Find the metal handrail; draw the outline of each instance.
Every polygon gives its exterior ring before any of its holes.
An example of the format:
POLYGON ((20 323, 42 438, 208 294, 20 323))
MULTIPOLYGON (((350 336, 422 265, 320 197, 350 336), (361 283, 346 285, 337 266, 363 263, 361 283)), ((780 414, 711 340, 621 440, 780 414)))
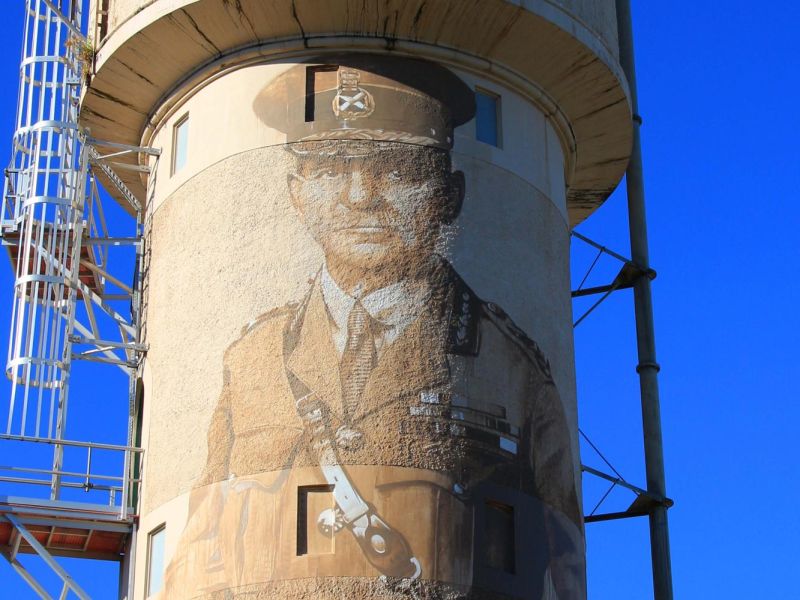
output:
POLYGON ((87 492, 109 492, 109 507, 119 508, 119 518, 126 521, 134 512, 130 504, 130 498, 136 497, 143 478, 134 476, 132 467, 134 455, 140 455, 145 451, 141 448, 99 443, 0 434, 0 441, 48 444, 56 447, 86 450, 86 468, 82 471, 73 471, 56 468, 44 468, 9 465, 0 465, 0 484, 51 486, 53 478, 57 478, 61 487, 69 489, 82 489, 87 492), (123 475, 111 475, 92 472, 92 451, 102 451, 123 452, 123 475))

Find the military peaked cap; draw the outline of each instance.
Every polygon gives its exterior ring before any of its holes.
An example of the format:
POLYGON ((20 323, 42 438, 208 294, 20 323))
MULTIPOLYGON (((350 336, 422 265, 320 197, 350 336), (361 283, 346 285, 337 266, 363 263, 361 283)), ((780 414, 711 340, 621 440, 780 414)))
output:
POLYGON ((402 142, 448 149, 453 147, 453 128, 470 120, 475 114, 474 93, 464 82, 447 68, 432 62, 389 55, 348 53, 317 56, 290 68, 265 86, 253 103, 254 112, 267 125, 286 134, 287 143, 328 140, 378 140, 402 142))

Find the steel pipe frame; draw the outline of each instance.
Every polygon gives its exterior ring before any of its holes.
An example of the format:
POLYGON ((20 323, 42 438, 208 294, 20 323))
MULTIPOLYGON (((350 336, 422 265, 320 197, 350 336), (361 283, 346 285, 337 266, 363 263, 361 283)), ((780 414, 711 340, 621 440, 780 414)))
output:
MULTIPOLYGON (((637 340, 638 362, 637 371, 640 381, 640 386, 647 486, 648 494, 667 499, 658 379, 659 366, 656 359, 653 311, 650 277, 637 277, 633 287, 637 340)), ((638 108, 634 47, 630 0, 616 0, 620 54, 620 62, 629 84, 633 117, 633 143, 630 161, 626 174, 629 225, 632 261, 646 272, 650 269, 640 131, 641 121, 638 108)), ((667 511, 667 503, 654 503, 649 512, 650 537, 654 600, 673 600, 673 592, 667 511)))
POLYGON ((666 491, 658 375, 660 369, 656 356, 651 285, 656 273, 650 266, 648 245, 640 129, 642 121, 638 108, 633 35, 630 0, 616 0, 619 42, 620 62, 629 84, 633 124, 633 141, 629 165, 626 171, 626 179, 631 256, 629 260, 586 237, 573 231, 573 236, 637 269, 638 275, 629 286, 616 285, 619 275, 613 284, 578 293, 573 292, 573 297, 604 292, 603 297, 593 305, 579 322, 610 294, 618 289, 633 288, 638 360, 636 370, 639 374, 647 486, 646 491, 583 465, 582 470, 629 489, 651 501, 646 508, 585 518, 586 522, 648 516, 649 520, 653 589, 654 600, 673 600, 673 587, 667 511, 673 504, 666 491))

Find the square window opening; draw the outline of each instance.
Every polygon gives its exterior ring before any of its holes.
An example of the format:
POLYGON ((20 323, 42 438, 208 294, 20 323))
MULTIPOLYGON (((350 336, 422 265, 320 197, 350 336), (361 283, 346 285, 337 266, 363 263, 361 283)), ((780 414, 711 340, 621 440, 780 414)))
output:
POLYGON ((336 506, 333 494, 333 486, 329 485, 298 486, 297 509, 297 556, 308 555, 333 554, 335 550, 336 506))
POLYGON ((311 122, 315 121, 317 99, 316 94, 317 89, 329 89, 336 86, 336 74, 339 68, 339 65, 318 65, 306 67, 305 119, 305 122, 311 122))

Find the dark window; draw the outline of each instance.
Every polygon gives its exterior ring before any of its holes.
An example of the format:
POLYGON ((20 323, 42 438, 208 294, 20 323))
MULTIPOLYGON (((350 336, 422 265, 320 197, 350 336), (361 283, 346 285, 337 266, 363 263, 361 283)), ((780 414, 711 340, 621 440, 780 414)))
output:
POLYGON ((485 504, 485 562, 486 566, 512 574, 515 574, 515 523, 513 507, 493 500, 487 500, 485 504))
MULTIPOLYGON (((134 439, 134 446, 138 448, 142 447, 143 427, 143 415, 144 385, 142 379, 138 378, 136 382, 136 387, 134 409, 135 420, 134 439)), ((133 478, 137 480, 141 479, 141 474, 142 466, 141 461, 142 457, 141 453, 137 452, 132 454, 133 460, 133 478)), ((130 504, 134 509, 138 509, 139 492, 140 484, 133 483, 131 491, 131 500, 130 504)))
MULTIPOLYGON (((102 41, 106 36, 108 32, 109 16, 109 0, 101 0, 98 7, 97 18, 97 22, 99 34, 99 41, 102 41)), ((77 3, 73 3, 73 10, 77 7, 77 3)))
POLYGON ((500 116, 500 96, 481 89, 476 89, 475 97, 476 103, 476 140, 498 147, 501 145, 500 116))
POLYGON ((334 521, 335 509, 335 504, 333 496, 333 486, 323 485, 298 487, 297 510, 297 555, 308 555, 334 553, 334 533, 336 525, 334 521), (327 533, 322 532, 326 525, 328 526, 327 533))
POLYGON ((306 72, 305 116, 305 122, 312 122, 315 120, 316 98, 316 93, 317 89, 324 89, 331 86, 331 78, 335 83, 335 76, 329 74, 338 72, 338 65, 320 65, 307 67, 306 72))

